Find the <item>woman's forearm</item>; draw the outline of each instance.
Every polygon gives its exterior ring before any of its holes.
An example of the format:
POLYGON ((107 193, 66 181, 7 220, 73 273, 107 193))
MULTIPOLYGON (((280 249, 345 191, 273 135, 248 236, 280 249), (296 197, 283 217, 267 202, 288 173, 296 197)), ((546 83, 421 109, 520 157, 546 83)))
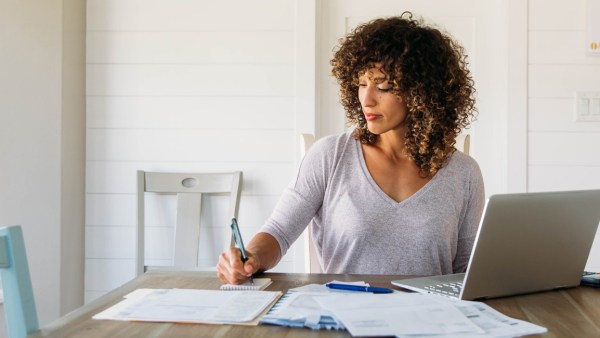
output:
POLYGON ((272 235, 261 232, 256 234, 248 244, 247 247, 247 251, 256 258, 259 263, 259 272, 261 272, 272 268, 277 265, 281 258, 281 249, 276 239, 272 235))

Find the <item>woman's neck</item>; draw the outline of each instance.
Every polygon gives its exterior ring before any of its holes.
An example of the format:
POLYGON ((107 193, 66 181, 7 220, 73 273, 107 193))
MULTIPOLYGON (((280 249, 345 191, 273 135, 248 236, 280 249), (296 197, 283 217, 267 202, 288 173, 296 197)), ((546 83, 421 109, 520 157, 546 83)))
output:
POLYGON ((406 160, 408 156, 408 152, 405 145, 405 130, 400 131, 392 130, 380 135, 374 145, 376 147, 388 157, 394 160, 406 160))

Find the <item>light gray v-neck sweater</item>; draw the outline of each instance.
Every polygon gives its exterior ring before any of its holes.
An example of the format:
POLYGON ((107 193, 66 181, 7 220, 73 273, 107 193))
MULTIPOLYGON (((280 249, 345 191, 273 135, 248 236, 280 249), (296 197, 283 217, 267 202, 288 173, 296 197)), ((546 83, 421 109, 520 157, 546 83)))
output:
POLYGON ((479 167, 472 158, 458 151, 454 153, 444 167, 423 187, 412 196, 398 203, 379 188, 367 169, 360 143, 352 137, 350 131, 344 134, 322 138, 314 144, 304 158, 296 177, 284 192, 274 211, 261 230, 272 235, 277 239, 283 256, 309 223, 313 222, 313 236, 325 272, 334 273, 421 275, 446 274, 465 271, 467 265, 484 205, 484 185, 479 167))

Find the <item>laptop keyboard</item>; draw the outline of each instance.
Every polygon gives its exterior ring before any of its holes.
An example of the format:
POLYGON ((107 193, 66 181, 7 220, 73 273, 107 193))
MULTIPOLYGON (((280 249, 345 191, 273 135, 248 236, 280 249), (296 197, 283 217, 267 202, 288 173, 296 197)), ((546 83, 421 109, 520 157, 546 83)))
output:
POLYGON ((428 286, 424 287, 424 289, 430 292, 437 293, 453 297, 458 297, 462 288, 462 282, 455 282, 453 283, 446 283, 428 286))

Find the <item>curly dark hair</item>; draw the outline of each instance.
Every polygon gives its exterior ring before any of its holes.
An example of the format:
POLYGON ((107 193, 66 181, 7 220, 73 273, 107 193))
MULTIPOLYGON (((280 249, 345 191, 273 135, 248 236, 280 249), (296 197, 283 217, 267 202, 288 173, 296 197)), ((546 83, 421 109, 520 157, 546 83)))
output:
POLYGON ((409 156, 416 164, 424 177, 432 177, 445 163, 448 158, 454 151, 455 137, 474 119, 477 112, 475 106, 475 90, 464 49, 448 35, 433 27, 427 26, 420 20, 413 19, 412 13, 404 12, 401 16, 377 19, 359 26, 343 39, 340 39, 340 45, 330 62, 333 74, 340 86, 340 100, 345 109, 348 123, 356 125, 354 137, 363 143, 374 144, 379 136, 368 131, 366 122, 358 96, 358 77, 366 71, 378 65, 392 87, 391 91, 407 103, 408 113, 405 122, 408 128, 405 137, 405 146, 409 156))

